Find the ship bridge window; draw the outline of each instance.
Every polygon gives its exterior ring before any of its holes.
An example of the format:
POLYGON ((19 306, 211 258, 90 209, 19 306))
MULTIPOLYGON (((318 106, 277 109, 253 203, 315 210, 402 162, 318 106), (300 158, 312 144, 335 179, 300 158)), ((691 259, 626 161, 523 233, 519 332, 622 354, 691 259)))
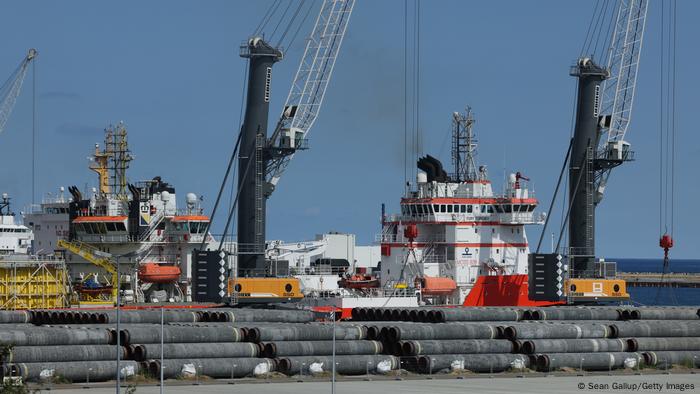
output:
POLYGON ((116 231, 116 223, 113 223, 109 222, 111 223, 106 223, 107 231, 110 232, 116 231))
POLYGON ((473 211, 473 206, 471 205, 467 205, 467 213, 472 213, 473 211))
POLYGON ((190 225, 190 233, 195 234, 200 233, 204 233, 206 229, 206 223, 202 222, 191 222, 190 225))
POLYGON ((494 209, 492 205, 488 205, 487 207, 488 213, 494 213, 494 209))
POLYGON ((536 206, 537 205, 532 204, 530 206, 529 204, 528 211, 529 212, 531 212, 535 210, 536 206))
POLYGON ((486 205, 481 205, 481 211, 482 213, 486 213, 487 211, 486 205))
POLYGON ((503 213, 503 209, 501 205, 495 205, 494 208, 497 213, 503 213))
POLYGON ((447 211, 448 213, 452 213, 453 211, 453 205, 447 205, 447 211))
POLYGON ((447 211, 446 205, 442 204, 440 206, 440 212, 442 213, 446 213, 447 211))
POLYGON ((416 206, 417 210, 417 213, 422 215, 424 213, 423 209, 423 205, 418 205, 416 206))
POLYGON ((116 223, 117 231, 126 231, 126 228, 124 223, 116 223))
POLYGON ((512 211, 512 206, 509 204, 505 204, 507 205, 503 205, 503 209, 505 213, 511 213, 512 211))
POLYGON ((440 211, 439 206, 438 204, 433 204, 433 210, 436 214, 437 213, 440 211))
POLYGON ((460 205, 460 213, 466 213, 466 205, 460 205))

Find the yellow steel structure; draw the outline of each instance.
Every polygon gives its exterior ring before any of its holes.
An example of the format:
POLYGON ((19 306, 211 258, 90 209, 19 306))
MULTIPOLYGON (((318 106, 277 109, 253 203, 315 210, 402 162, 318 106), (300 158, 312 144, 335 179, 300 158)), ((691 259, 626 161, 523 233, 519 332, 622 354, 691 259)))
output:
MULTIPOLYGON (((88 244, 78 241, 69 241, 61 239, 57 241, 57 246, 64 249, 69 252, 81 257, 87 261, 107 271, 111 276, 111 282, 112 288, 110 301, 114 301, 116 302, 118 289, 117 288, 117 278, 118 274, 116 266, 110 259, 103 257, 97 256, 98 249, 88 244)), ((96 297, 92 298, 86 294, 88 299, 83 301, 94 302, 98 302, 105 301, 96 297)))
POLYGON ((0 309, 64 308, 70 306, 70 287, 65 262, 61 260, 48 260, 23 258, 18 260, 6 259, 0 260, 0 309))

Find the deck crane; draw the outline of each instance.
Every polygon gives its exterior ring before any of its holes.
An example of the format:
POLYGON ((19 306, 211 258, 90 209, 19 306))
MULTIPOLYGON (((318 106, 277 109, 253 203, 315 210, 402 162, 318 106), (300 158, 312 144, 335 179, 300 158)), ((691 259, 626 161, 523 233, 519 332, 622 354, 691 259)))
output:
MULTIPOLYGON (((269 111, 270 91, 273 65, 284 57, 281 49, 268 43, 263 36, 252 37, 241 46, 240 56, 248 59, 248 83, 245 113, 238 145, 238 190, 236 201, 238 213, 237 244, 234 253, 237 257, 237 272, 232 272, 228 284, 229 303, 292 300, 300 295, 298 279, 288 277, 278 278, 266 257, 265 233, 266 223, 266 203, 296 152, 308 148, 306 137, 318 116, 354 6, 355 0, 323 0, 311 34, 307 39, 306 47, 279 119, 272 134, 268 138, 267 127, 269 111)), ((197 260, 206 259, 206 252, 198 252, 197 260)), ((212 259, 219 260, 220 251, 212 259)), ((229 221, 233 211, 229 211, 229 221)))
MULTIPOLYGON (((613 168, 634 159, 629 143, 624 140, 631 119, 638 69, 647 13, 648 0, 619 0, 605 68, 601 67, 592 57, 582 56, 572 68, 570 74, 578 79, 576 110, 576 120, 568 158, 569 178, 569 197, 568 210, 564 221, 568 221, 569 245, 564 254, 568 260, 568 267, 561 263, 562 256, 555 253, 550 256, 554 272, 552 277, 556 287, 548 295, 544 292, 535 299, 552 301, 564 299, 572 303, 628 300, 629 296, 626 291, 624 280, 612 279, 607 262, 595 260, 595 210, 602 197, 613 168), (569 268, 568 279, 562 284, 563 268, 569 268)), ((538 257, 534 254, 530 264, 536 264, 538 257)), ((534 280, 535 265, 529 268, 534 280)), ((540 257, 540 264, 544 264, 545 257, 540 257)))
POLYGON ((31 64, 38 54, 36 50, 32 48, 21 62, 14 72, 10 76, 6 82, 0 87, 0 133, 2 133, 15 105, 17 98, 21 92, 21 88, 30 64, 31 64))
POLYGON ((271 72, 273 63, 282 59, 282 53, 265 42, 262 37, 251 38, 242 49, 241 56, 250 58, 247 102, 238 157, 239 173, 238 180, 241 190, 238 205, 238 263, 240 276, 254 276, 265 275, 266 269, 265 248, 266 202, 296 151, 307 148, 306 136, 318 115, 354 5, 354 0, 324 0, 313 29, 307 41, 306 48, 277 125, 271 136, 267 138, 267 119, 269 107, 271 72))

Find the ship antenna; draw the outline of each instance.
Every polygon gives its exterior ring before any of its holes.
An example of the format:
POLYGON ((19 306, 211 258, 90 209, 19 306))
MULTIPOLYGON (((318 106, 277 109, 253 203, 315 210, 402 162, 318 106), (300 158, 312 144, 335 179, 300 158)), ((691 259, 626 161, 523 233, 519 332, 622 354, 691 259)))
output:
POLYGON ((468 105, 464 114, 457 112, 453 113, 452 150, 452 156, 454 167, 453 181, 459 182, 470 181, 474 181, 478 179, 478 175, 476 163, 477 145, 477 141, 472 128, 475 121, 470 107, 468 105))

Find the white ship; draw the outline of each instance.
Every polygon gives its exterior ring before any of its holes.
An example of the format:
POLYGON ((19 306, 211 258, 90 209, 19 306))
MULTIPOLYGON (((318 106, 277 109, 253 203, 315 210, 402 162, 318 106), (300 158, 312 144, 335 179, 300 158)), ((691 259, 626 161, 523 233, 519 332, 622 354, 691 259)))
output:
POLYGON ((29 252, 33 238, 33 234, 27 226, 16 222, 16 217, 10 206, 10 198, 7 193, 3 193, 0 202, 0 255, 25 254, 29 252))

